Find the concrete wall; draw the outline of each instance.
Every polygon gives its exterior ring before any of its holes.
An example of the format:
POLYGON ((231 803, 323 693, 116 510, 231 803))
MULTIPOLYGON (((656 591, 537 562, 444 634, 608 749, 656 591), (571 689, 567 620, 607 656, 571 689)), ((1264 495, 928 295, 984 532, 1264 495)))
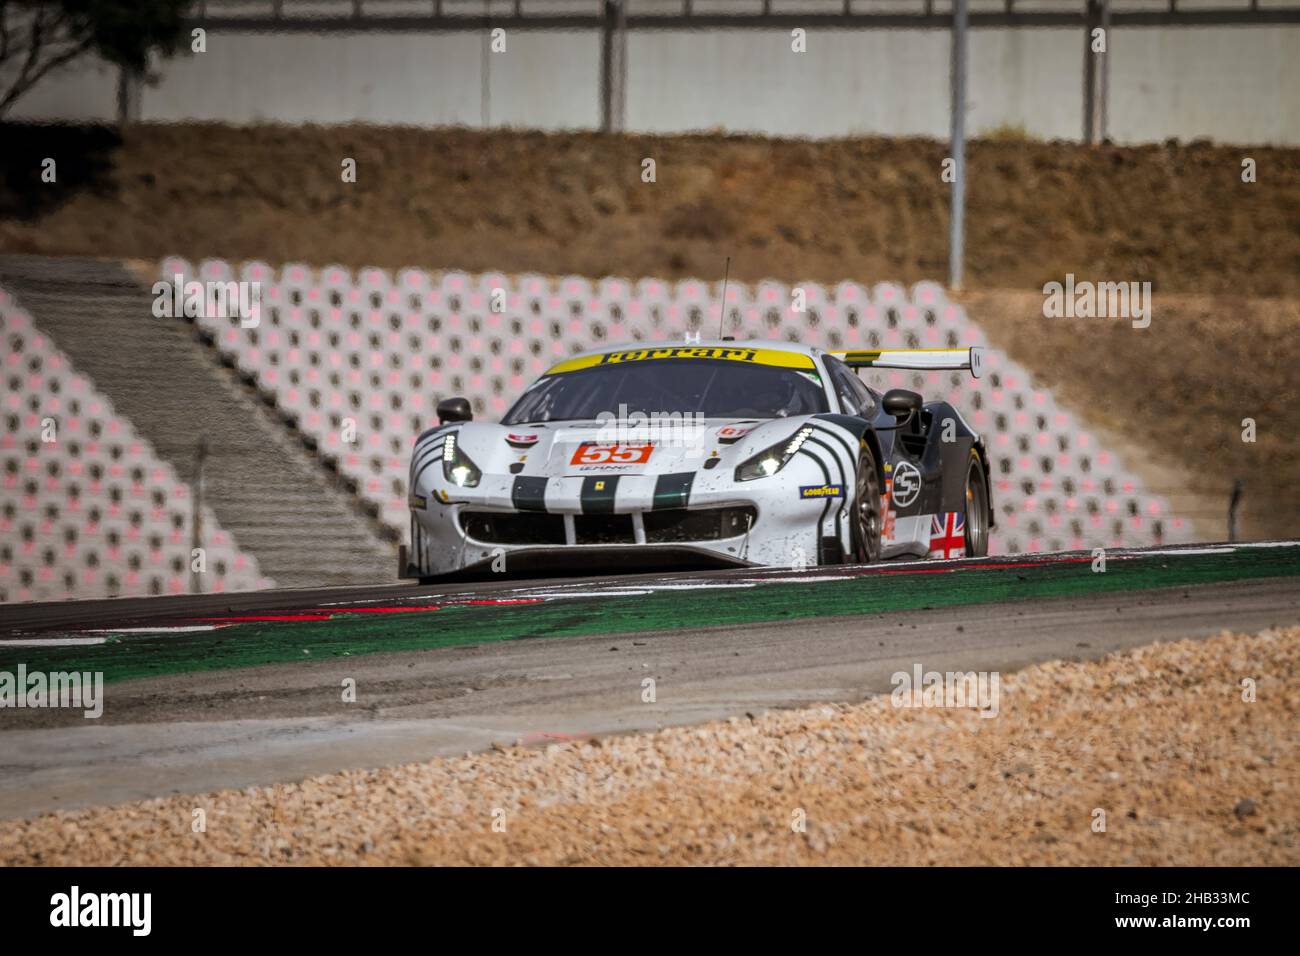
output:
POLYGON ((96 59, 83 59, 47 77, 27 93, 9 112, 6 119, 51 119, 72 122, 88 122, 112 119, 116 114, 118 73, 117 69, 96 59))
MULTIPOLYGON (((209 34, 207 51, 161 65, 159 84, 145 89, 140 102, 144 120, 200 119, 233 122, 368 122, 425 125, 458 124, 560 129, 594 129, 599 119, 599 39, 596 33, 514 32, 504 53, 490 53, 480 34, 394 35, 281 35, 209 34)), ((661 133, 705 128, 817 137, 867 133, 945 137, 948 129, 948 33, 941 31, 812 31, 804 54, 792 53, 786 31, 637 31, 628 36, 627 127, 661 133)), ((1110 132, 1121 143, 1208 136, 1222 142, 1300 144, 1300 26, 1113 29, 1110 39, 1111 73, 1110 132)), ((1078 138, 1081 128, 1083 31, 1058 29, 972 31, 969 130, 975 134, 1004 126, 1022 127, 1037 138, 1078 138)), ((116 101, 113 71, 93 62, 50 79, 13 112, 14 118, 112 119, 116 101)))

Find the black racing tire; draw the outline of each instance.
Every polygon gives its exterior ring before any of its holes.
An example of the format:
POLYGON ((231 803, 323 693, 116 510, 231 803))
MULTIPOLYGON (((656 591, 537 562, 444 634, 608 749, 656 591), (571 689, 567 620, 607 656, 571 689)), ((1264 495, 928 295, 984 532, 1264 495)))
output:
POLYGON ((984 557, 988 554, 991 513, 990 497, 984 463, 978 449, 971 449, 965 485, 965 553, 967 557, 984 557))
POLYGON ((879 477, 874 456, 870 448, 864 443, 861 449, 855 481, 855 492, 850 517, 852 551, 846 558, 849 563, 873 563, 881 559, 882 507, 879 477))

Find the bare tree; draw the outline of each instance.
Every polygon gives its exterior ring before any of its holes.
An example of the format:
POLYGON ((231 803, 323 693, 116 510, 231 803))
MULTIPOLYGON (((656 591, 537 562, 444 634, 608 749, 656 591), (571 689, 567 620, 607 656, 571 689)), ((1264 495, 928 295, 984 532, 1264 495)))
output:
POLYGON ((93 42, 89 36, 77 36, 72 29, 68 14, 61 7, 15 3, 10 0, 0 0, 0 115, 5 114, 12 105, 49 73, 83 55, 92 48, 93 42))
POLYGON ((0 118, 14 103, 52 72, 92 52, 106 61, 142 74, 152 52, 170 56, 179 41, 188 0, 62 0, 58 2, 32 2, 28 0, 0 0, 0 118))

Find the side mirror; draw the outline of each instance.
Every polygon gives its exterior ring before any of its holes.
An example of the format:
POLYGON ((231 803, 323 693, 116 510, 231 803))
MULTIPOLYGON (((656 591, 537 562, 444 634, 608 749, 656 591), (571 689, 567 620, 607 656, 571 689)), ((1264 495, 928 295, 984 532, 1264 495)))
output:
POLYGON ((885 412, 900 420, 905 419, 918 415, 922 409, 923 400, 921 395, 909 390, 896 388, 887 391, 883 397, 882 406, 885 412))
POLYGON ((444 424, 456 422, 467 422, 472 420, 472 410, 469 401, 462 397, 454 397, 445 399, 438 403, 436 411, 439 419, 439 424, 444 424))

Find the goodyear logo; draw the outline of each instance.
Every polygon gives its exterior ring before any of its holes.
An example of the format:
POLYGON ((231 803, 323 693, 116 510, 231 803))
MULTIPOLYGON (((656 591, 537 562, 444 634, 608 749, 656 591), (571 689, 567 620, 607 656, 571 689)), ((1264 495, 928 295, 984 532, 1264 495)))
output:
POLYGON ((843 497, 843 486, 836 484, 837 485, 823 484, 825 485, 800 486, 800 499, 835 498, 843 497))

